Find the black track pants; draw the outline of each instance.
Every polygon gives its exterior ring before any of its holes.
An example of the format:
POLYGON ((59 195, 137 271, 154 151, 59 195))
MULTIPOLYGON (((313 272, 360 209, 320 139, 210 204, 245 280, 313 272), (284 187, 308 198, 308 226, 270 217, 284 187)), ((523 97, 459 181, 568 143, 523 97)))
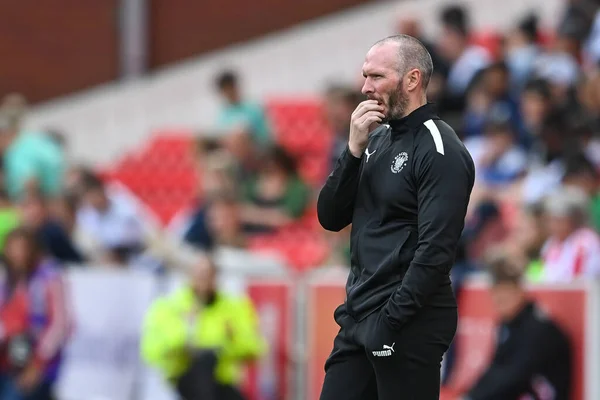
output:
POLYGON ((336 310, 334 317, 341 329, 335 339, 333 349, 325 365, 326 374, 321 394, 320 400, 438 400, 440 389, 440 371, 442 357, 453 340, 457 326, 457 308, 435 308, 425 307, 410 321, 396 332, 382 318, 383 314, 378 310, 362 321, 356 322, 346 314, 343 304, 336 310))

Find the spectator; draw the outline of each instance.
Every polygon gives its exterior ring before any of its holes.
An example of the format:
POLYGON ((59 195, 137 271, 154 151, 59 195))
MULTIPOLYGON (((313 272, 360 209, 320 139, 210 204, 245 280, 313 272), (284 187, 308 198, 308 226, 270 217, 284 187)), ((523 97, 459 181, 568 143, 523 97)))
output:
POLYGON ((46 252, 51 256, 62 263, 69 264, 75 263, 79 264, 84 262, 84 257, 74 244, 68 231, 56 219, 52 217, 46 200, 40 194, 30 193, 23 198, 21 202, 21 209, 24 225, 36 233, 46 252))
POLYGON ((532 138, 539 137, 543 122, 549 114, 552 108, 552 101, 551 97, 550 86, 548 82, 542 79, 532 79, 526 83, 520 99, 520 113, 523 119, 524 127, 528 136, 532 138))
POLYGON ((519 211, 511 234, 505 246, 511 257, 516 261, 525 266, 525 276, 529 281, 536 282, 543 280, 543 263, 541 259, 541 255, 542 249, 548 237, 545 216, 542 205, 536 205, 527 207, 519 211))
POLYGON ((539 133, 533 144, 529 168, 521 186, 521 200, 528 205, 534 204, 540 201, 560 185, 564 172, 564 157, 573 151, 574 142, 573 138, 565 134, 568 130, 568 125, 564 114, 556 110, 549 113, 544 119, 541 125, 539 133))
POLYGON ((63 349, 69 333, 69 320, 63 283, 59 268, 52 262, 44 258, 41 247, 34 232, 19 227, 7 236, 4 252, 5 269, 0 286, 0 319, 3 328, 1 340, 4 348, 0 370, 0 398, 15 400, 51 400, 54 385, 59 375, 63 349))
POLYGON ((40 190, 44 195, 52 196, 58 195, 62 189, 63 179, 65 171, 65 161, 62 148, 43 132, 21 131, 21 124, 23 116, 23 109, 4 104, 0 110, 0 149, 3 153, 3 159, 6 188, 11 198, 16 199, 28 190, 40 190))
POLYGON ((243 233, 242 226, 240 206, 235 196, 231 193, 223 192, 212 196, 209 201, 207 212, 207 225, 213 241, 215 245, 240 248, 245 247, 246 239, 243 233))
POLYGON ((239 217, 239 208, 235 199, 236 189, 235 172, 234 168, 235 163, 230 154, 218 147, 210 148, 204 148, 199 162, 203 193, 181 229, 184 242, 200 250, 210 250, 217 244, 227 244, 235 247, 242 246, 245 242, 240 226, 239 217), (209 210, 213 204, 216 210, 209 210), (211 215, 210 224, 207 218, 211 215), (219 210, 226 210, 224 214, 219 210))
POLYGON ((516 28, 509 32, 506 45, 506 58, 511 77, 511 85, 513 93, 519 93, 530 78, 534 68, 535 62, 541 51, 538 45, 538 17, 534 14, 530 14, 521 20, 516 28))
POLYGON ((297 174, 295 160, 280 147, 272 147, 262 159, 263 163, 256 177, 250 180, 244 185, 243 192, 244 206, 242 210, 242 218, 247 232, 270 232, 299 218, 304 214, 310 198, 310 190, 297 174))
POLYGON ((269 145, 271 141, 269 128, 266 117, 262 108, 259 104, 250 101, 244 100, 239 85, 239 80, 237 74, 232 71, 222 71, 216 79, 216 86, 225 103, 218 117, 217 123, 219 128, 229 131, 242 128, 243 130, 248 132, 253 144, 260 148, 269 145))
POLYGON ((588 219, 589 201, 584 192, 572 187, 563 187, 552 194, 546 199, 544 207, 548 220, 548 227, 549 237, 542 250, 542 257, 544 264, 543 280, 547 282, 569 282, 579 277, 591 278, 598 277, 600 273, 600 239, 597 233, 587 226, 588 219))
POLYGON ((508 68, 504 62, 497 62, 478 72, 472 83, 472 89, 469 91, 470 97, 473 96, 472 91, 475 91, 476 98, 471 98, 468 105, 470 109, 474 108, 480 111, 471 116, 472 111, 467 111, 465 118, 465 131, 466 137, 482 135, 485 123, 490 117, 501 118, 505 119, 519 135, 519 141, 526 143, 526 139, 522 133, 522 123, 518 104, 509 91, 509 81, 510 77, 508 68), (473 104, 474 100, 479 103, 473 104))
POLYGON ((467 88, 477 72, 489 65, 491 58, 487 51, 481 47, 469 44, 470 38, 470 23, 467 12, 461 5, 451 5, 444 8, 441 13, 442 33, 439 44, 440 53, 450 65, 446 85, 446 94, 441 102, 444 110, 463 110, 465 102, 464 98, 467 88))
POLYGON ((528 162, 526 152, 518 145, 517 136, 511 123, 509 115, 492 116, 485 129, 485 136, 468 139, 464 142, 470 152, 476 167, 478 184, 490 188, 501 189, 524 175, 528 162))
POLYGON ((210 258, 201 258, 192 267, 189 283, 168 297, 157 300, 151 307, 146 317, 141 344, 142 355, 147 363, 159 369, 167 380, 172 384, 182 398, 189 399, 216 400, 235 400, 244 398, 238 388, 242 381, 242 368, 244 364, 257 358, 265 351, 266 344, 260 334, 257 315, 249 299, 233 297, 218 289, 216 283, 217 269, 210 258))
POLYGON ((517 400, 525 398, 565 400, 570 399, 571 381, 571 352, 569 339, 558 325, 533 301, 529 299, 521 284, 521 266, 514 265, 504 253, 493 257, 489 263, 493 281, 491 292, 493 303, 500 320, 500 325, 497 330, 497 342, 493 358, 490 365, 463 399, 467 400, 517 400))
POLYGON ((571 158, 567 160, 563 180, 564 184, 577 187, 586 192, 590 200, 590 205, 589 214, 591 217, 592 226, 600 233, 600 175, 597 169, 586 156, 582 154, 571 158))
POLYGON ((108 192, 103 182, 95 176, 87 176, 83 184, 84 192, 83 203, 77 214, 77 224, 85 236, 89 238, 91 243, 84 244, 84 250, 95 261, 119 265, 124 265, 141 255, 144 249, 145 234, 143 220, 137 211, 136 206, 123 196, 108 192))

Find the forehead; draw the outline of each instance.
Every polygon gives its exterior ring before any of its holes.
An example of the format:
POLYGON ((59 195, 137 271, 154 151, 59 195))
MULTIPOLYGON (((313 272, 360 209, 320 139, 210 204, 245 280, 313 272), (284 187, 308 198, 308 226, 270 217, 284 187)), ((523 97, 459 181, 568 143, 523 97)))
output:
POLYGON ((363 72, 367 73, 374 70, 397 70, 399 60, 398 49, 398 45, 394 43, 384 43, 382 44, 376 45, 369 50, 365 58, 363 66, 363 72))

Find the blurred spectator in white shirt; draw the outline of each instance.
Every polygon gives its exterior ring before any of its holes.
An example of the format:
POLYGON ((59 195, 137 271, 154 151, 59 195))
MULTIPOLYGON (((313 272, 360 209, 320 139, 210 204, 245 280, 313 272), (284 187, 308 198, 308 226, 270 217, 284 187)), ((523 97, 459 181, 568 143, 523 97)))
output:
POLYGON ((511 86, 514 94, 520 92, 532 74, 536 59, 540 53, 540 49, 537 43, 538 37, 538 17, 534 14, 530 14, 521 21, 516 28, 508 33, 506 45, 506 61, 511 73, 511 86))
MULTIPOLYGON (((439 43, 439 49, 440 53, 447 61, 450 65, 446 84, 449 97, 456 100, 460 99, 464 100, 464 95, 471 81, 477 72, 489 65, 491 61, 491 57, 487 50, 479 46, 469 44, 470 38, 470 23, 468 19, 467 11, 463 7, 456 5, 452 5, 443 9, 441 13, 442 33, 439 43)), ((444 103, 450 103, 449 99, 444 103)))
POLYGON ((77 214, 77 225, 92 241, 91 246, 97 248, 91 249, 90 254, 96 253, 96 260, 113 264, 125 264, 142 253, 144 246, 145 233, 143 219, 135 205, 129 198, 108 191, 103 183, 99 178, 92 176, 87 176, 83 183, 84 188, 83 203, 77 214))
POLYGON ((544 203, 544 209, 547 217, 549 237, 542 250, 542 259, 544 264, 543 275, 543 280, 547 282, 568 282, 580 277, 591 278, 600 276, 600 238, 597 233, 588 227, 588 216, 589 200, 585 192, 574 187, 564 186, 549 196, 544 203))

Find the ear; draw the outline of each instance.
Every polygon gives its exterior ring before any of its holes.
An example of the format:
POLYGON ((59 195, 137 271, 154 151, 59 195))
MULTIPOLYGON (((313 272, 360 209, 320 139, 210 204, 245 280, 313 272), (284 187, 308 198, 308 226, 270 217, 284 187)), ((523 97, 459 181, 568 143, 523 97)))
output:
POLYGON ((415 68, 415 69, 410 70, 405 76, 405 83, 408 91, 413 91, 417 89, 421 84, 421 74, 420 70, 415 68))

